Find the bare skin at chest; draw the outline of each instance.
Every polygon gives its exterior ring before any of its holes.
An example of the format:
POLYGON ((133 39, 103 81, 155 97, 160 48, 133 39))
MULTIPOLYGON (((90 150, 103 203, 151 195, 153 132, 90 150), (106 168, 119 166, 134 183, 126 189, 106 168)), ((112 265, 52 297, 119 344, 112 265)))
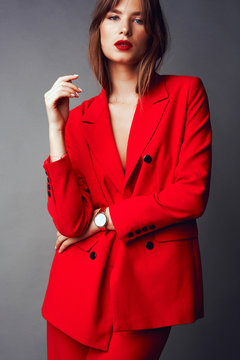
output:
POLYGON ((110 118, 112 127, 113 134, 122 165, 125 174, 126 167, 126 163, 127 147, 130 130, 132 123, 137 104, 131 105, 133 104, 114 103, 108 103, 109 107, 110 118))

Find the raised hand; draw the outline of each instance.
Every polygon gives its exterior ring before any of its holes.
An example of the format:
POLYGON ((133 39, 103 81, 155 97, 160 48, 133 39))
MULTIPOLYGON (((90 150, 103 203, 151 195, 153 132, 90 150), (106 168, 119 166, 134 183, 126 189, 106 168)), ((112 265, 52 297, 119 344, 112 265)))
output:
POLYGON ((45 102, 48 119, 50 127, 56 130, 61 131, 63 130, 67 121, 69 113, 69 98, 79 97, 79 94, 77 94, 82 92, 82 89, 77 87, 76 85, 72 83, 72 80, 76 80, 78 77, 77 73, 74 75, 70 75, 62 76, 58 78, 50 89, 44 95, 45 102))

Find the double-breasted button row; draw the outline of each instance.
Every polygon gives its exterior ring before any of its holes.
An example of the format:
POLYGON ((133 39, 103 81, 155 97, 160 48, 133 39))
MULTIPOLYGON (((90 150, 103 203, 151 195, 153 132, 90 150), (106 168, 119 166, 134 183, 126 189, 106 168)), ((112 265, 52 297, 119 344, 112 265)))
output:
POLYGON ((155 244, 151 241, 148 241, 146 244, 146 248, 150 250, 153 249, 154 245, 155 244))
MULTIPOLYGON (((141 229, 137 229, 135 230, 135 234, 140 234, 140 233, 148 231, 148 229, 152 229, 151 230, 157 227, 153 224, 150 224, 149 227, 145 226, 141 229)), ((134 236, 134 231, 133 233, 132 231, 128 233, 128 237, 130 237, 130 238, 134 236)))
POLYGON ((145 161, 143 162, 150 163, 151 163, 152 159, 152 157, 148 154, 146 155, 145 155, 143 159, 145 161))
POLYGON ((95 259, 97 255, 96 252, 92 251, 90 254, 90 257, 93 261, 95 259))

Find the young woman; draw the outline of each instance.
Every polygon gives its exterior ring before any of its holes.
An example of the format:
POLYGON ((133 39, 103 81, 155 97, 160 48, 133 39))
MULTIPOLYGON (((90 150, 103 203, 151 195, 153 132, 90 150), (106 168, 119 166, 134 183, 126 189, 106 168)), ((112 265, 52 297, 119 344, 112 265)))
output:
POLYGON ((69 111, 69 97, 79 97, 81 90, 73 81, 78 79, 78 75, 60 76, 45 96, 49 126, 50 154, 43 165, 47 175, 48 210, 57 229, 56 251, 52 265, 41 314, 47 321, 47 341, 48 359, 106 359, 145 360, 158 359, 166 343, 172 326, 196 321, 204 316, 202 272, 196 219, 202 215, 206 207, 209 195, 211 166, 211 145, 212 135, 207 94, 200 77, 173 75, 159 75, 156 71, 162 60, 167 47, 168 36, 159 0, 99 0, 96 5, 90 29, 89 56, 91 66, 102 87, 101 92, 69 111))

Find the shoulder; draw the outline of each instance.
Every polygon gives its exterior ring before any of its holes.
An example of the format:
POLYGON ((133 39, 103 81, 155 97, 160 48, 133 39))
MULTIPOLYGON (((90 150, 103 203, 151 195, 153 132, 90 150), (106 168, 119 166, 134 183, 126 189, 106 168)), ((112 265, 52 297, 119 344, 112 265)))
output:
POLYGON ((205 87, 201 78, 197 76, 183 75, 168 74, 160 75, 163 79, 165 84, 165 86, 170 96, 171 98, 171 96, 175 98, 187 98, 187 99, 201 95, 205 97, 207 97, 207 95, 205 87))
POLYGON ((197 76, 183 75, 167 74, 163 74, 165 75, 160 75, 164 78, 166 86, 170 89, 172 88, 172 89, 176 88, 177 89, 188 89, 192 87, 199 87, 204 86, 201 78, 197 76))

